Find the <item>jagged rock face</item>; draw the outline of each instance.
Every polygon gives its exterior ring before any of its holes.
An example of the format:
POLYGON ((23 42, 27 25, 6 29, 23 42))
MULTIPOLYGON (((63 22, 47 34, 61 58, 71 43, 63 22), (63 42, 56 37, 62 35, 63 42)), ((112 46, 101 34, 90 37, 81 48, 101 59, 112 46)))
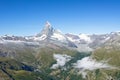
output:
POLYGON ((57 30, 53 28, 49 22, 47 21, 43 29, 40 33, 35 36, 35 40, 40 42, 40 41, 48 43, 54 43, 55 45, 64 46, 73 47, 77 47, 74 43, 67 39, 67 38, 64 34, 57 30))
POLYGON ((48 36, 45 38, 49 38, 52 34, 53 35, 54 30, 53 29, 51 26, 51 24, 47 21, 45 25, 45 26, 41 32, 42 33, 37 34, 36 37, 40 37, 40 36, 44 35, 48 36))

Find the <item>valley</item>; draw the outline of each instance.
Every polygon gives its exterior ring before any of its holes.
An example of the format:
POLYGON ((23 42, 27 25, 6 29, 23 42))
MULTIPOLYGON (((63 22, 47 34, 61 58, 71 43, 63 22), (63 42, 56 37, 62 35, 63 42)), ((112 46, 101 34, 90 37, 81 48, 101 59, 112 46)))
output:
POLYGON ((103 34, 98 34, 100 35, 95 34, 91 35, 81 34, 77 35, 68 33, 64 34, 58 30, 54 29, 51 24, 47 21, 44 27, 41 32, 36 35, 30 36, 10 36, 8 35, 0 36, 0 80, 119 80, 120 78, 120 32, 114 32, 103 34))

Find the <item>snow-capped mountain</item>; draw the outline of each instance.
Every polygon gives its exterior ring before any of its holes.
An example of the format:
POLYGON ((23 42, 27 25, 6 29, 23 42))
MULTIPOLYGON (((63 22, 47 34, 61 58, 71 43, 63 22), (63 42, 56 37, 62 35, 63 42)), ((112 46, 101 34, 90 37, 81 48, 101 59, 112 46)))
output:
POLYGON ((11 36, 7 35, 3 36, 0 37, 1 38, 0 42, 3 43, 1 42, 6 43, 7 41, 7 43, 11 42, 9 43, 13 42, 14 43, 19 43, 23 44, 23 42, 28 44, 28 43, 32 44, 30 43, 35 43, 36 45, 36 42, 39 43, 40 47, 41 45, 45 46, 47 44, 57 45, 61 47, 72 47, 76 48, 77 46, 72 42, 62 33, 58 30, 54 29, 48 21, 45 23, 45 25, 41 32, 36 35, 32 36, 27 36, 23 37, 17 36, 11 36))
POLYGON ((53 35, 53 31, 54 31, 52 27, 51 28, 51 24, 47 21, 45 24, 45 25, 42 31, 40 31, 42 32, 38 34, 34 37, 39 37, 38 41, 39 40, 44 40, 52 36, 50 35, 53 35))
POLYGON ((67 42, 67 40, 66 36, 59 31, 55 29, 53 29, 53 28, 49 22, 47 21, 45 25, 45 26, 41 32, 42 33, 40 33, 36 35, 34 40, 42 41, 43 40, 51 40, 49 39, 53 40, 56 40, 62 42, 67 42))
POLYGON ((113 32, 105 34, 91 34, 93 35, 81 34, 77 35, 73 34, 68 34, 70 33, 66 34, 66 35, 69 40, 77 44, 82 45, 83 45, 83 44, 88 46, 89 47, 93 49, 98 47, 104 44, 110 40, 115 38, 119 36, 120 36, 120 32, 116 31, 118 32, 113 32))
MULTIPOLYGON (((51 24, 47 21, 45 24, 45 25, 41 32, 36 35, 32 36, 24 36, 26 37, 17 36, 11 35, 13 36, 7 35, 2 36, 1 35, 0 40, 1 45, 2 43, 6 43, 7 41, 7 43, 11 42, 18 43, 25 43, 29 44, 30 42, 30 45, 35 43, 36 45, 36 42, 39 43, 40 46, 42 44, 43 46, 45 42, 45 44, 48 43, 49 43, 53 45, 54 44, 62 47, 62 46, 66 47, 70 47, 75 48, 80 51, 91 51, 91 50, 99 47, 107 42, 107 43, 111 41, 108 40, 113 40, 117 38, 116 37, 120 36, 120 32, 119 31, 115 32, 112 32, 108 34, 98 34, 100 35, 96 34, 90 35, 86 34, 82 34, 82 33, 78 35, 67 33, 68 34, 64 34, 60 31, 53 28, 51 24)), ((118 40, 114 40, 116 41, 118 40)))
POLYGON ((58 30, 54 29, 51 24, 47 21, 45 24, 45 25, 42 31, 38 34, 34 36, 33 35, 33 40, 36 41, 40 42, 43 41, 53 43, 57 45, 59 44, 60 46, 65 44, 65 46, 72 47, 77 47, 74 43, 69 40, 68 39, 65 35, 58 30))
POLYGON ((66 34, 67 37, 70 41, 83 44, 88 43, 92 42, 91 41, 91 37, 89 35, 85 34, 81 34, 77 35, 71 34, 67 33, 69 34, 66 34))

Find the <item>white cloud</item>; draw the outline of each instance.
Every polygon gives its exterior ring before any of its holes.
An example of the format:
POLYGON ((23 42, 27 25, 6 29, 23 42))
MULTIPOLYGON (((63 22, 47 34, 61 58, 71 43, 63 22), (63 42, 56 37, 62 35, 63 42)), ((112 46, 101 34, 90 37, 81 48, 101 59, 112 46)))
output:
POLYGON ((92 71, 96 69, 102 69, 100 68, 104 69, 102 68, 106 69, 110 69, 115 68, 111 66, 106 63, 103 63, 106 61, 102 62, 104 61, 98 62, 90 57, 85 57, 82 59, 77 61, 77 63, 75 63, 74 62, 73 67, 79 70, 79 73, 81 73, 84 79, 87 74, 86 70, 88 70, 92 71))
POLYGON ((89 57, 86 57, 82 59, 77 61, 78 62, 74 64, 74 67, 79 69, 83 69, 92 70, 102 68, 109 68, 110 66, 101 62, 98 62, 94 60, 89 57))
POLYGON ((52 69, 55 69, 59 67, 63 67, 67 61, 68 62, 70 59, 71 61, 71 56, 69 56, 65 54, 55 54, 53 55, 54 59, 58 62, 56 64, 52 64, 54 65, 50 68, 52 69))

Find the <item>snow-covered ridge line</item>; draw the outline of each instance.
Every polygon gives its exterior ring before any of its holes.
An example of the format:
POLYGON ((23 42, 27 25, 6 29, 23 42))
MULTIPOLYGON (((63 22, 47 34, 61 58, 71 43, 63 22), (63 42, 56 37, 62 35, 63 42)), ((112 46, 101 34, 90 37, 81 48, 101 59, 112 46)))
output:
POLYGON ((26 41, 14 40, 0 40, 0 44, 6 44, 11 43, 18 44, 22 44, 35 45, 39 45, 39 42, 30 42, 26 41))
POLYGON ((114 32, 107 34, 94 34, 90 35, 86 34, 78 34, 80 35, 72 34, 64 34, 60 31, 53 28, 52 28, 51 24, 47 21, 44 27, 41 32, 33 36, 23 36, 25 37, 20 36, 16 36, 12 35, 13 36, 8 35, 2 36, 0 38, 0 43, 3 43, 5 39, 6 40, 13 40, 13 42, 25 41, 26 42, 45 42, 43 41, 47 42, 45 41, 52 42, 53 44, 55 43, 59 45, 59 43, 61 47, 61 45, 63 46, 75 48, 77 50, 82 52, 83 51, 90 51, 95 49, 101 45, 102 45, 106 42, 115 38, 116 37, 120 36, 120 32, 114 32))

